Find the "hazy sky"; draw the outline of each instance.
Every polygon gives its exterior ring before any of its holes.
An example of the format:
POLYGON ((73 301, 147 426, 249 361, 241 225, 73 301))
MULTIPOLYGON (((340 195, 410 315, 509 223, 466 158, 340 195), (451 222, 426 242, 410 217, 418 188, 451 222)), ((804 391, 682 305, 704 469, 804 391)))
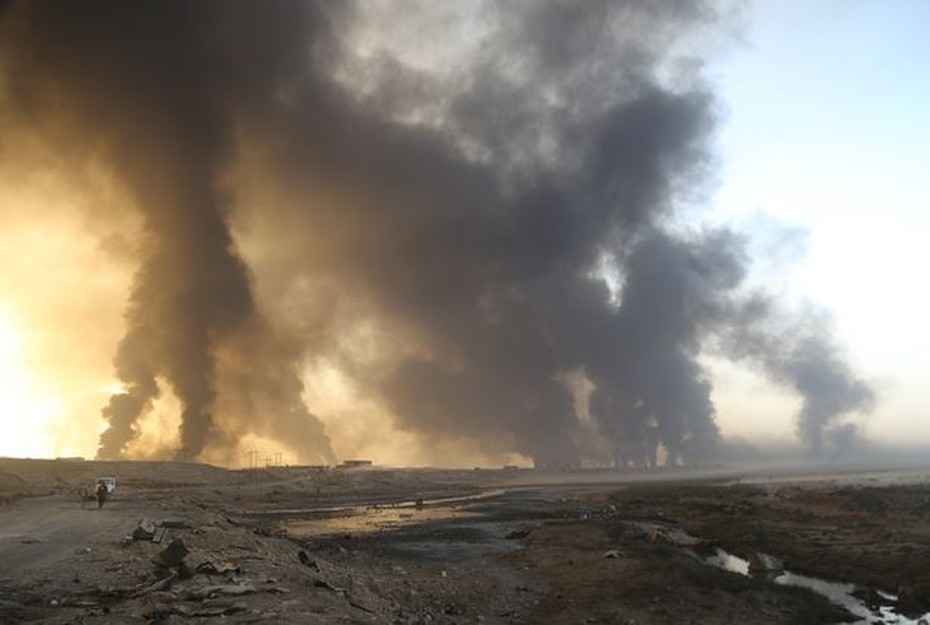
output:
MULTIPOLYGON (((656 144, 678 159, 704 137, 705 104, 637 75, 663 62, 662 46, 702 17, 637 14, 648 36, 621 22, 619 44, 566 34, 540 67, 481 65, 482 54, 532 50, 540 41, 509 40, 455 2, 399 18, 391 2, 364 3, 364 18, 342 32, 356 48, 325 69, 348 97, 315 75, 306 91, 289 82, 290 36, 244 42, 265 51, 272 71, 240 80, 235 62, 199 89, 200 58, 177 82, 180 124, 146 110, 148 96, 166 94, 158 76, 116 106, 113 123, 87 112, 105 101, 76 79, 62 102, 80 112, 60 123, 53 107, 41 131, 83 147, 49 151, 31 133, 7 132, 0 149, 0 456, 94 455, 106 426, 100 410, 115 411, 147 377, 127 375, 126 345, 219 341, 217 349, 190 352, 221 381, 204 380, 202 408, 193 408, 169 389, 183 376, 149 354, 162 394, 138 395, 150 404, 125 452, 159 455, 175 450, 181 411, 254 409, 298 415, 289 423, 235 416, 212 441, 245 433, 218 462, 236 463, 246 449, 273 453, 295 436, 297 423, 310 423, 320 443, 299 457, 375 456, 379 462, 515 462, 554 452, 536 438, 532 420, 566 400, 557 389, 571 386, 580 424, 555 422, 552 436, 573 436, 578 447, 601 454, 610 425, 591 419, 598 410, 669 410, 665 396, 712 396, 722 437, 794 440, 799 414, 848 415, 872 441, 930 444, 930 394, 922 383, 930 364, 930 303, 923 273, 930 264, 930 105, 930 2, 757 0, 713 37, 696 39, 703 62, 683 67, 710 87, 715 124, 709 131, 711 192, 683 214, 680 238, 671 226, 654 229, 647 216, 667 213, 650 205, 620 216, 646 233, 604 261, 627 273, 628 300, 662 298, 652 286, 706 280, 685 325, 679 346, 663 352, 661 326, 639 347, 635 325, 653 319, 635 304, 606 326, 630 352, 677 370, 682 383, 665 386, 591 345, 582 357, 566 337, 586 334, 609 313, 607 304, 551 306, 566 293, 597 300, 586 283, 546 265, 541 245, 560 246, 560 261, 577 270, 589 262, 584 239, 613 220, 570 222, 561 238, 528 222, 518 236, 472 208, 487 203, 522 224, 517 188, 549 167, 562 177, 542 190, 554 219, 586 210, 588 198, 561 200, 581 179, 611 192, 610 184, 573 172, 571 163, 614 159, 662 190, 666 154, 648 152, 656 144), (167 259, 185 255, 235 286, 204 305, 205 327, 182 337, 145 333, 147 307, 182 317, 143 277, 177 271, 167 259), (211 206, 201 227, 214 233, 215 246, 162 245, 178 225, 146 205, 143 188, 163 191, 178 161, 186 164, 185 189, 163 192, 168 202, 214 193, 216 169, 234 169, 235 211, 211 206), (828 368, 814 372, 849 398, 827 408, 806 396, 804 376, 769 333, 725 329, 755 310, 740 298, 754 288, 785 315, 784 351, 803 353, 804 332, 824 328, 811 344, 828 368), (70 126, 75 118, 106 135, 126 120, 143 119, 157 129, 150 137, 130 123, 130 137, 157 146, 150 178, 120 161, 122 147, 74 168, 96 139, 70 126), (601 125, 602 104, 636 82, 655 98, 601 125), (243 100, 234 132, 208 115, 226 110, 211 98, 230 93, 243 100), (463 426, 512 402, 518 417, 463 426), (579 390, 610 385, 611 375, 626 380, 612 393, 581 400, 579 390), (459 294, 437 283, 445 263, 464 287, 459 294), (749 277, 739 283, 741 235, 748 238, 749 277), (441 204, 451 189, 448 223, 420 209, 441 204), (460 313, 472 286, 481 323, 460 313), (474 412, 446 414, 460 396, 475 400, 474 412), (685 275, 678 264, 708 264, 707 274, 685 275), (281 113, 291 102, 309 103, 310 112, 281 113), (419 38, 449 27, 460 37, 419 38), (425 240, 431 252, 422 259, 409 254, 425 240), (180 129, 196 139, 159 140, 180 129), (436 423, 420 409, 435 400, 436 423), (244 143, 229 166, 229 143, 244 143), (314 127, 314 114, 340 131, 314 127), (188 113, 186 94, 202 97, 188 113), (260 98, 271 85, 278 90, 267 103, 260 98), (391 83, 392 62, 405 67, 391 83), (538 346, 557 344, 558 358, 538 346), (113 369, 122 357, 122 384, 113 369), (772 358, 751 352, 769 346, 772 358), (418 179, 417 166, 435 172, 418 179)), ((498 15, 500 32, 556 36, 561 20, 528 6, 498 15)), ((689 432, 665 435, 691 444, 713 428, 713 411, 697 398, 689 432)), ((0 128, 20 128, 3 106, 14 99, 0 73, 0 128)), ((126 68, 113 61, 114 73, 88 82, 105 95, 126 68)), ((195 274, 171 285, 181 294, 210 284, 195 274)))
MULTIPOLYGON (((710 71, 730 111, 720 136, 721 186, 710 207, 715 218, 739 223, 755 234, 760 249, 781 242, 775 263, 791 270, 763 274, 765 280, 783 280, 786 296, 823 308, 832 317, 854 361, 876 383, 880 398, 874 414, 864 422, 871 436, 899 441, 930 441, 930 397, 925 380, 930 361, 930 296, 925 285, 930 261, 930 175, 930 43, 924 27, 930 22, 930 4, 918 0, 830 2, 778 1, 753 3, 744 44, 736 47, 710 71)), ((725 430, 756 432, 777 426, 776 419, 748 419, 720 410, 725 430)), ((741 404, 750 415, 755 402, 749 397, 741 404)))

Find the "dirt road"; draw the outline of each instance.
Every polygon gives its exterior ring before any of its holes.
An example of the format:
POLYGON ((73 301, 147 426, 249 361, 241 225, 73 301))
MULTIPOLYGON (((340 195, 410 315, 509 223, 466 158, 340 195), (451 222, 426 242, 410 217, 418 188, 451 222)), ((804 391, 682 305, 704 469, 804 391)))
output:
POLYGON ((113 501, 103 510, 98 510, 95 502, 82 509, 73 498, 44 497, 21 499, 9 510, 3 512, 0 527, 0 577, 29 577, 46 575, 48 571, 73 566, 76 554, 90 546, 98 547, 113 542, 113 537, 118 536, 144 512, 131 502, 113 501))

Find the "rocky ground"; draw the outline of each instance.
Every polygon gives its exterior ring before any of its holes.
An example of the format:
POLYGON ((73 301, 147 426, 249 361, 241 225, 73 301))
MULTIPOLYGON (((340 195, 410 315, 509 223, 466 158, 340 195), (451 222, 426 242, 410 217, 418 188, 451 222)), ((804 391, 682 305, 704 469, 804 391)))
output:
POLYGON ((296 468, 232 471, 188 463, 109 463, 0 460, 0 623, 295 623, 806 623, 875 622, 881 608, 887 622, 915 622, 930 609, 930 480, 924 472, 848 473, 816 478, 758 475, 750 479, 719 475, 698 480, 672 474, 636 475, 598 472, 546 475, 530 471, 359 470, 296 468), (783 572, 857 584, 858 616, 809 590, 775 582, 783 572), (79 493, 99 475, 116 475, 120 483, 113 499, 102 509, 81 500, 79 493), (752 563, 752 576, 729 571, 706 562, 722 550, 752 563))

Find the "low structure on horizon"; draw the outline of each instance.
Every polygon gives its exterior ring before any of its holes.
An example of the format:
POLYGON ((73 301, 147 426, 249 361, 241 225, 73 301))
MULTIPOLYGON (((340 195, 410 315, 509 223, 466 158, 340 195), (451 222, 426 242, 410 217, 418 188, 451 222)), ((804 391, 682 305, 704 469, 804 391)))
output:
POLYGON ((343 468, 356 468, 369 467, 373 466, 372 460, 362 459, 353 459, 351 460, 346 460, 339 466, 343 468))

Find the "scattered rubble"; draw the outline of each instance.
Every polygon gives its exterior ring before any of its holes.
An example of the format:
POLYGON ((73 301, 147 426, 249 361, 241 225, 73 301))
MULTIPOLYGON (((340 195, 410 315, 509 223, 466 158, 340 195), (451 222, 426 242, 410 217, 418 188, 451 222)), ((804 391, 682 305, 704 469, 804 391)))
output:
MULTIPOLYGON (((445 477, 464 481, 473 477, 438 472, 429 479, 448 480, 442 488, 429 485, 419 472, 401 473, 402 480, 373 471, 316 473, 305 481, 279 479, 270 487, 244 482, 185 489, 140 486, 139 478, 120 476, 121 496, 103 511, 81 509, 71 493, 28 498, 0 512, 9 539, 0 539, 0 623, 80 623, 111 625, 144 620, 173 623, 215 622, 476 623, 645 623, 690 621, 718 625, 732 623, 838 622, 843 615, 797 588, 782 588, 761 576, 745 577, 710 568, 688 553, 721 547, 746 557, 758 550, 756 569, 777 571, 782 564, 769 554, 776 554, 794 569, 817 574, 817 565, 843 570, 841 579, 852 579, 852 566, 874 543, 876 562, 894 562, 881 570, 902 609, 920 609, 927 593, 919 567, 930 555, 917 537, 929 529, 924 514, 929 490, 887 490, 857 495, 875 500, 869 509, 884 510, 881 523, 875 525, 847 491, 836 488, 822 499, 809 487, 756 492, 746 488, 650 485, 615 496, 615 487, 539 486, 533 497, 500 497, 491 504, 455 504, 468 514, 442 519, 441 496, 476 492, 445 477), (428 493, 429 503, 409 521, 399 526, 365 525, 366 515, 391 509, 390 501, 408 501, 414 492, 428 493), (286 519, 308 514, 307 499, 331 520, 332 532, 297 537, 286 532, 286 519), (55 520, 47 525, 34 522, 41 517, 55 520), (894 565, 908 571, 895 578, 894 565), (348 510, 360 517, 339 519, 348 510), (806 543, 794 541, 804 531, 806 543)), ((159 480, 175 480, 162 470, 159 480)))
POLYGON ((166 569, 175 568, 180 568, 184 563, 184 558, 190 552, 180 539, 173 539, 170 544, 155 557, 152 561, 158 566, 166 569))
POLYGON ((156 525, 150 520, 143 518, 139 522, 135 529, 132 531, 131 536, 132 540, 136 541, 147 540, 153 540, 155 536, 157 529, 156 525))

